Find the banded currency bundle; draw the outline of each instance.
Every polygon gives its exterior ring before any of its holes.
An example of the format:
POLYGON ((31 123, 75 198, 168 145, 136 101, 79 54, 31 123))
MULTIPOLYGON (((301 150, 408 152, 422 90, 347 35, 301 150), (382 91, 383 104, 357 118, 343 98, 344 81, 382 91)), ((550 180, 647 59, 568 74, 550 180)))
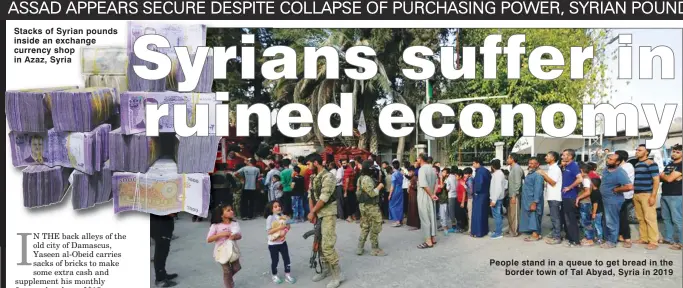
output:
POLYGON ((213 136, 204 137, 200 136, 182 137, 176 135, 177 141, 175 157, 178 167, 178 173, 208 173, 213 172, 215 165, 216 153, 221 137, 213 136))
POLYGON ((151 165, 161 156, 160 141, 158 137, 150 137, 142 133, 127 135, 122 132, 121 127, 110 132, 109 137, 109 157, 111 170, 116 171, 143 172, 147 172, 151 165))
POLYGON ((81 58, 82 74, 105 75, 125 75, 127 71, 128 58, 125 47, 106 47, 84 46, 81 49, 81 58))
POLYGON ((175 132, 174 117, 174 105, 185 104, 187 113, 186 122, 191 128, 194 124, 197 116, 196 111, 197 104, 208 104, 209 114, 209 134, 215 133, 215 105, 219 103, 216 98, 214 93, 181 93, 169 91, 161 92, 133 92, 129 91, 121 94, 121 129, 124 134, 132 134, 146 131, 146 112, 145 105, 149 103, 159 105, 168 104, 168 116, 164 116, 159 119, 159 132, 175 132))
POLYGON ((96 74, 87 75, 89 74, 84 74, 84 83, 87 88, 92 87, 110 87, 115 88, 118 93, 115 98, 115 107, 117 112, 120 104, 120 99, 119 95, 127 90, 128 86, 127 77, 125 74, 120 75, 100 74, 94 75, 96 74))
POLYGON ((109 158, 109 144, 108 139, 111 128, 111 124, 102 124, 90 132, 58 132, 51 128, 47 133, 23 132, 11 131, 9 134, 10 146, 12 154, 12 162, 15 167, 20 167, 34 165, 45 165, 50 167, 61 166, 72 168, 90 175, 97 171, 101 171, 104 163, 109 158))
POLYGON ((52 115, 55 131, 65 131, 84 132, 91 131, 114 115, 115 111, 115 100, 117 96, 117 92, 114 88, 98 87, 90 87, 92 88, 76 89, 59 91, 52 93, 52 115))
POLYGON ((128 91, 135 91, 158 92, 168 89, 174 90, 177 88, 176 71, 172 71, 166 78, 157 80, 147 80, 140 77, 133 71, 133 66, 138 65, 145 65, 151 69, 156 69, 156 64, 147 62, 140 59, 134 54, 134 45, 136 40, 143 35, 159 35, 164 37, 169 43, 171 47, 158 47, 154 49, 159 52, 167 55, 172 60, 172 70, 177 70, 177 59, 175 47, 186 47, 189 54, 194 54, 197 48, 201 46, 206 46, 206 25, 184 25, 164 23, 132 22, 128 22, 128 27, 127 52, 130 59, 127 72, 129 80, 128 91))
POLYGON ((136 40, 141 36, 153 34, 160 35, 169 41, 170 48, 158 48, 159 52, 166 54, 175 53, 174 47, 186 47, 192 54, 199 46, 206 46, 206 26, 197 24, 189 25, 184 25, 168 23, 138 22, 128 21, 128 28, 127 51, 132 54, 134 46, 136 40))
POLYGON ((40 165, 26 167, 22 172, 23 176, 23 191, 24 207, 33 208, 55 204, 61 202, 65 195, 69 186, 68 179, 72 169, 59 166, 51 167, 40 165))
MULTIPOLYGON (((213 56, 207 56, 200 75, 199 80, 196 86, 190 91, 200 93, 210 93, 212 90, 212 86, 214 78, 214 73, 213 56)), ((169 89, 173 90, 177 90, 179 88, 178 83, 185 81, 186 78, 183 71, 182 66, 178 65, 175 71, 176 76, 175 79, 177 83, 171 83, 176 86, 169 89)), ((194 66, 195 54, 191 54, 190 58, 194 66)))
POLYGON ((172 160, 166 159, 161 159, 151 167, 147 173, 115 172, 112 177, 112 185, 115 213, 130 211, 136 211, 160 215, 166 215, 183 211, 202 217, 207 217, 210 198, 210 180, 208 174, 197 173, 187 174, 178 174, 176 166, 172 160))
POLYGON ((77 87, 58 87, 54 88, 34 89, 12 91, 5 91, 5 110, 9 129, 13 131, 30 132, 46 132, 53 127, 52 110, 52 94, 57 91, 74 89, 77 87))
POLYGON ((68 179, 71 185, 69 189, 72 193, 72 201, 73 209, 76 210, 91 208, 98 204, 104 203, 110 201, 112 198, 112 172, 109 168, 109 162, 106 162, 101 172, 97 172, 92 175, 85 174, 79 171, 73 171, 68 179))
POLYGON ((135 91, 156 92, 165 91, 167 84, 166 85, 168 77, 155 80, 151 80, 145 79, 139 76, 134 70, 134 66, 141 65, 145 66, 149 69, 154 70, 158 68, 157 64, 151 62, 145 61, 136 56, 133 52, 129 52, 129 61, 127 69, 128 87, 127 85, 128 91, 135 91))

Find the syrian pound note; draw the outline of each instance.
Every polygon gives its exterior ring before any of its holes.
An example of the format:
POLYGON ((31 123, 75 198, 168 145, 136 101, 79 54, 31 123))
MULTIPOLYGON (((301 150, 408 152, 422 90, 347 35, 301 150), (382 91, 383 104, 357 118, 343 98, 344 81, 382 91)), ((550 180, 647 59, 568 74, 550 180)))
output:
MULTIPOLYGON (((183 207, 183 211, 186 211, 195 215, 200 214, 204 214, 201 212, 207 209, 203 209, 204 200, 208 197, 203 193, 207 191, 204 186, 204 178, 194 174, 185 174, 184 179, 183 207)), ((199 215, 205 217, 207 216, 199 215)))
POLYGON ((109 75, 125 75, 127 71, 128 56, 127 55, 126 47, 106 47, 84 46, 81 50, 81 54, 82 74, 109 75))
POLYGON ((67 155, 68 160, 71 166, 70 167, 78 168, 82 168, 85 166, 86 150, 84 146, 86 140, 86 136, 82 133, 68 133, 66 136, 66 144, 65 144, 67 155))

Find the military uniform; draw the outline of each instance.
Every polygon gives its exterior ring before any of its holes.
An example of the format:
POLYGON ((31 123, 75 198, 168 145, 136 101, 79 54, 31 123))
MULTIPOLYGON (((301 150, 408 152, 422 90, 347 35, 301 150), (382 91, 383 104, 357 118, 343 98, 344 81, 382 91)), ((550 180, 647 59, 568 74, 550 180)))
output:
POLYGON ((371 255, 376 256, 382 256, 387 255, 379 247, 378 236, 382 229, 382 214, 378 205, 379 199, 379 193, 375 189, 375 181, 369 176, 363 175, 358 179, 356 195, 359 200, 359 208, 361 215, 361 232, 359 238, 357 254, 361 256, 364 252, 364 246, 369 233, 372 249, 371 255))
POLYGON ((312 280, 317 283, 331 274, 333 279, 327 286, 329 288, 334 288, 339 286, 341 281, 341 272, 339 266, 339 257, 335 247, 337 238, 336 233, 336 227, 337 205, 334 193, 336 186, 336 176, 325 170, 317 174, 312 181, 309 193, 309 198, 315 199, 314 204, 318 201, 325 201, 325 205, 317 212, 318 221, 322 221, 321 226, 322 239, 321 248, 323 270, 321 274, 316 274, 312 280))

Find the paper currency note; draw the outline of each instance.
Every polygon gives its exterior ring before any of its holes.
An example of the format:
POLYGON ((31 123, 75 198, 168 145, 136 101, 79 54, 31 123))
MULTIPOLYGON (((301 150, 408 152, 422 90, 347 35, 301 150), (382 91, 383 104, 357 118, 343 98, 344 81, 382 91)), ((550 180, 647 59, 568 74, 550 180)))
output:
POLYGON ((84 46, 81 50, 81 58, 82 72, 83 74, 112 75, 125 75, 127 70, 128 59, 126 47, 106 47, 84 46))
POLYGON ((208 216, 209 190, 208 174, 178 174, 172 171, 155 169, 151 168, 147 173, 137 173, 117 172, 112 176, 115 211, 117 213, 127 211, 136 211, 160 215, 165 215, 182 211, 203 217, 208 216))
POLYGON ((174 117, 174 105, 185 104, 187 113, 186 122, 189 127, 193 127, 196 122, 197 112, 197 104, 208 104, 209 112, 209 134, 215 133, 215 105, 219 103, 215 98, 215 93, 181 93, 166 91, 168 92, 128 92, 121 94, 121 125, 122 131, 126 134, 132 134, 146 131, 146 114, 145 105, 150 104, 155 104, 159 106, 164 104, 168 104, 168 115, 164 116, 159 119, 159 132, 175 132, 174 117))
POLYGON ((167 48, 159 48, 159 51, 165 54, 173 53, 175 47, 187 47, 192 54, 198 46, 206 46, 206 25, 185 25, 166 23, 138 22, 128 22, 128 38, 127 47, 128 51, 134 51, 133 47, 136 40, 143 35, 160 35, 167 39, 171 47, 167 48))

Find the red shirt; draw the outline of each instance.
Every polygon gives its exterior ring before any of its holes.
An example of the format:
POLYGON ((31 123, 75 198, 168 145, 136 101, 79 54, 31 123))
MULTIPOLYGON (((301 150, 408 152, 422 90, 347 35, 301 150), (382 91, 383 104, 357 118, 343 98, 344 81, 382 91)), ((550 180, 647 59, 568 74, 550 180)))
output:
POLYGON ((350 191, 354 191, 355 189, 355 184, 357 183, 354 183, 355 175, 354 169, 349 166, 348 165, 344 171, 343 180, 344 182, 348 180, 348 185, 347 189, 350 191))
POLYGON ((466 180, 462 179, 460 179, 459 181, 458 179, 458 184, 456 190, 458 202, 460 203, 464 200, 466 191, 465 184, 466 186, 466 180))
POLYGON ((267 167, 265 163, 262 161, 260 160, 255 163, 255 166, 259 168, 263 174, 263 171, 265 171, 267 167))
POLYGON ((307 169, 305 174, 304 177, 304 183, 305 191, 308 191, 310 186, 310 182, 312 174, 313 174, 312 169, 308 168, 310 169, 307 169))
POLYGON ((588 173, 590 179, 600 179, 600 176, 594 171, 590 171, 589 174, 588 173))
POLYGON ((235 170, 237 164, 241 163, 242 162, 240 158, 234 158, 232 159, 226 159, 226 165, 228 170, 235 170))

